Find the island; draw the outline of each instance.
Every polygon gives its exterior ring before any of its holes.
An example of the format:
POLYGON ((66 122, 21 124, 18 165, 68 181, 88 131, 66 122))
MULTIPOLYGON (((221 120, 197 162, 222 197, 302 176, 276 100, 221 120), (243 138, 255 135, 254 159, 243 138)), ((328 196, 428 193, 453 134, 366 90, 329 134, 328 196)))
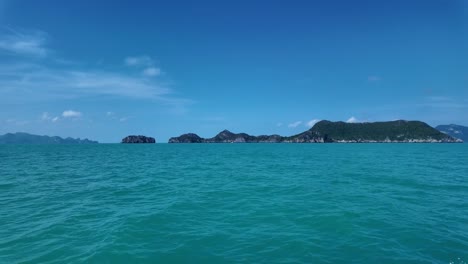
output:
POLYGON ((451 136, 452 137, 460 139, 464 141, 465 143, 468 142, 468 127, 460 125, 452 124, 448 125, 441 125, 434 127, 438 130, 442 132, 451 136))
POLYGON ((0 136, 0 144, 97 144, 98 142, 93 140, 83 139, 78 138, 76 139, 68 137, 64 138, 57 136, 36 135, 22 132, 18 132, 16 133, 9 133, 0 136))
POLYGON ((130 143, 140 143, 138 144, 145 143, 156 143, 156 141, 154 138, 141 135, 130 135, 122 139, 121 143, 129 144, 130 143))
POLYGON ((420 121, 412 121, 400 120, 384 122, 373 122, 357 123, 335 122, 324 120, 317 123, 310 129, 299 134, 287 137, 276 135, 266 135, 254 136, 244 133, 235 133, 225 130, 221 132, 212 138, 202 138, 193 133, 184 134, 178 137, 173 137, 169 139, 169 143, 461 143, 463 141, 441 132, 425 123, 420 121))

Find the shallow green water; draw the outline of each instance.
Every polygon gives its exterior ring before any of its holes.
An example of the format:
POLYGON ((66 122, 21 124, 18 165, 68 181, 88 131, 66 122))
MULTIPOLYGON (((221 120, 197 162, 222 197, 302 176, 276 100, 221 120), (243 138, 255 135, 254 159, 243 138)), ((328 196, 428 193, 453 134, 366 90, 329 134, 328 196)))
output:
POLYGON ((468 144, 186 144, 126 145, 96 145, 0 146, 0 263, 67 263, 74 262, 107 263, 394 263, 464 263, 468 261, 468 144))

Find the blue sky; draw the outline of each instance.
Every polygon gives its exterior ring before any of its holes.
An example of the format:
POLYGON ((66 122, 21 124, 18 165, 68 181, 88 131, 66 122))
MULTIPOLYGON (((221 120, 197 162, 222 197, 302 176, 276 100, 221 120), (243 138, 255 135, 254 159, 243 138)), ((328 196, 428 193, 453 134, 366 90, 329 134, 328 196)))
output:
POLYGON ((23 131, 32 133, 97 139, 101 142, 118 142, 127 134, 142 134, 156 137, 157 142, 167 142, 169 137, 191 132, 210 138, 223 129, 254 134, 271 134, 292 135, 306 130, 317 120, 360 122, 402 119, 421 120, 433 125, 453 123, 468 125, 468 0, 385 1, 140 1, 48 1, 0 0, 0 133, 23 131))

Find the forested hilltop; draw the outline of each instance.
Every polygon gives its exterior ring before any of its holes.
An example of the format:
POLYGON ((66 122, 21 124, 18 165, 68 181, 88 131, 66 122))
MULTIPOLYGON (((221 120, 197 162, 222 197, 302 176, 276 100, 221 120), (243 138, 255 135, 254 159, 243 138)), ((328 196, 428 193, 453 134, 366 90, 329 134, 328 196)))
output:
POLYGON ((443 133, 423 122, 419 121, 408 121, 402 120, 383 122, 350 123, 342 122, 333 122, 325 120, 317 123, 310 129, 302 133, 293 136, 285 137, 277 135, 268 135, 254 136, 244 133, 233 133, 227 130, 221 132, 212 138, 202 138, 193 133, 184 134, 178 137, 169 138, 169 143, 335 143, 376 143, 380 142, 385 143, 418 143, 454 143, 462 141, 443 133))

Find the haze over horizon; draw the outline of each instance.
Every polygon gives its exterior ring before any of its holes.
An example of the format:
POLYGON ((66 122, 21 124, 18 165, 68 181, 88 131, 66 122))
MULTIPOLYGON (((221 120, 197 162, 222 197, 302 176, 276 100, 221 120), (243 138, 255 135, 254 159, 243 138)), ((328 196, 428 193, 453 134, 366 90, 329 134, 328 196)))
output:
POLYGON ((0 0, 0 133, 17 132, 87 138, 104 142, 118 142, 127 135, 138 134, 156 137, 157 142, 167 142, 168 138, 190 132, 209 138, 224 129, 256 135, 265 134, 293 135, 309 129, 317 120, 359 122, 387 121, 399 119, 424 121, 433 126, 444 124, 468 125, 468 2, 463 0, 395 1, 325 1, 320 2, 242 1, 231 2, 205 1, 194 2, 182 1, 139 3, 129 1, 107 2, 79 1, 75 2, 51 1, 44 2, 0 0))

